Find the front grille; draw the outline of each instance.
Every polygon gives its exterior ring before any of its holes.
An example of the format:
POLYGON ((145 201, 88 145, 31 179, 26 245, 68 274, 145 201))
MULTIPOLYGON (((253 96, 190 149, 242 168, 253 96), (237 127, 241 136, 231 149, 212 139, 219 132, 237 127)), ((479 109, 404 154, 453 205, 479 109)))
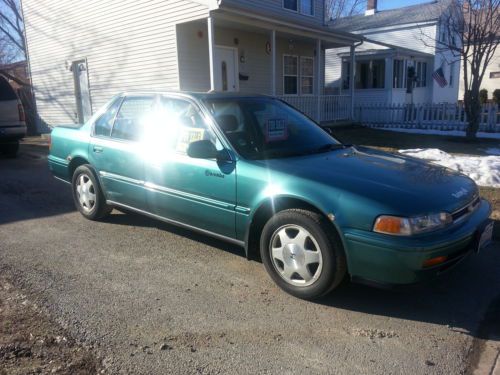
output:
POLYGON ((473 201, 469 203, 465 206, 454 212, 452 215, 453 222, 455 222, 463 219, 467 216, 469 215, 476 210, 480 203, 480 198, 476 197, 473 201))

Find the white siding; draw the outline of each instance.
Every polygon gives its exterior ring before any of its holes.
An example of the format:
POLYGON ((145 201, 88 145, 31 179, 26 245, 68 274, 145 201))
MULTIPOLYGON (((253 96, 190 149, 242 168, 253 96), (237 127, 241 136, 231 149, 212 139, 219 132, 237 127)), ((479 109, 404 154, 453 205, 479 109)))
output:
POLYGON ((76 107, 72 74, 67 68, 66 61, 87 58, 91 98, 94 111, 118 91, 179 89, 176 32, 176 24, 207 17, 208 9, 205 1, 178 0, 139 2, 135 0, 109 1, 90 0, 86 1, 54 0, 23 0, 23 9, 26 21, 26 30, 32 75, 39 113, 44 122, 55 125, 76 121, 76 107))
MULTIPOLYGON (((480 89, 486 89, 488 92, 488 98, 492 100, 493 93, 496 89, 500 89, 500 78, 490 78, 490 73, 495 72, 500 72, 500 48, 497 48, 494 56, 490 64, 486 69, 482 84, 480 89)), ((457 78, 459 81, 459 87, 460 87, 458 99, 462 101, 465 93, 463 78, 464 80, 463 63, 460 68, 460 74, 457 78)), ((469 73, 469 82, 470 80, 470 71, 469 73)))
POLYGON ((434 24, 424 25, 410 25, 394 26, 382 29, 364 30, 362 31, 362 35, 370 39, 400 47, 431 54, 435 54, 435 40, 437 27, 435 23, 434 24))
POLYGON ((324 14, 325 0, 314 0, 314 16, 310 16, 288 10, 283 7, 283 0, 222 0, 222 6, 228 6, 235 5, 235 6, 249 9, 258 13, 265 13, 268 17, 273 18, 277 17, 281 20, 298 21, 302 23, 319 25, 323 26, 325 22, 325 12, 324 14))

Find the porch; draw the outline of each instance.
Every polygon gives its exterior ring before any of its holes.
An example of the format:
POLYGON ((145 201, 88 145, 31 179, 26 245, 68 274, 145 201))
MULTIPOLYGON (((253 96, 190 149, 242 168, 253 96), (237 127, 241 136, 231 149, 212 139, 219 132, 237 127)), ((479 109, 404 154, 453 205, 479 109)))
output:
POLYGON ((337 95, 325 95, 325 50, 343 46, 351 46, 354 40, 347 38, 340 38, 328 31, 310 30, 264 19, 253 15, 244 16, 228 12, 213 12, 209 18, 176 25, 179 74, 179 89, 185 91, 197 91, 238 92, 246 94, 262 94, 276 97, 287 102, 318 122, 327 122, 351 119, 353 114, 352 93, 344 93, 337 95))

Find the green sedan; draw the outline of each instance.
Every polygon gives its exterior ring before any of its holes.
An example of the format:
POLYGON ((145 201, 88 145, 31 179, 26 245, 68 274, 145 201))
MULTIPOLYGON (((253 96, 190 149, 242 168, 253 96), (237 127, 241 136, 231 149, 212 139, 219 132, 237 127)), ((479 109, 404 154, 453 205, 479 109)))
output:
POLYGON ((247 258, 260 257, 267 271, 276 284, 291 295, 306 299, 317 298, 333 290, 348 276, 353 280, 382 286, 415 283, 433 278, 454 266, 469 255, 486 247, 492 238, 491 205, 479 197, 477 186, 471 179, 459 173, 409 157, 381 152, 373 149, 342 144, 303 114, 281 101, 270 97, 221 94, 169 93, 126 93, 115 97, 84 125, 56 127, 52 132, 49 165, 54 176, 71 184, 75 205, 84 217, 95 221, 109 214, 114 207, 136 212, 243 246, 247 258))

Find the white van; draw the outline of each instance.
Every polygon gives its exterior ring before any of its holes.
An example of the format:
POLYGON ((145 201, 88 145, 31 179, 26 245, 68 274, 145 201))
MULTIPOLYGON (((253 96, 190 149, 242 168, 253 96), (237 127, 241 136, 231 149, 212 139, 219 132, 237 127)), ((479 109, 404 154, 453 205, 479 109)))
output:
POLYGON ((25 116, 22 104, 14 90, 9 83, 4 77, 0 76, 0 152, 12 157, 16 156, 19 148, 19 140, 23 138, 26 134, 26 129, 25 116))

